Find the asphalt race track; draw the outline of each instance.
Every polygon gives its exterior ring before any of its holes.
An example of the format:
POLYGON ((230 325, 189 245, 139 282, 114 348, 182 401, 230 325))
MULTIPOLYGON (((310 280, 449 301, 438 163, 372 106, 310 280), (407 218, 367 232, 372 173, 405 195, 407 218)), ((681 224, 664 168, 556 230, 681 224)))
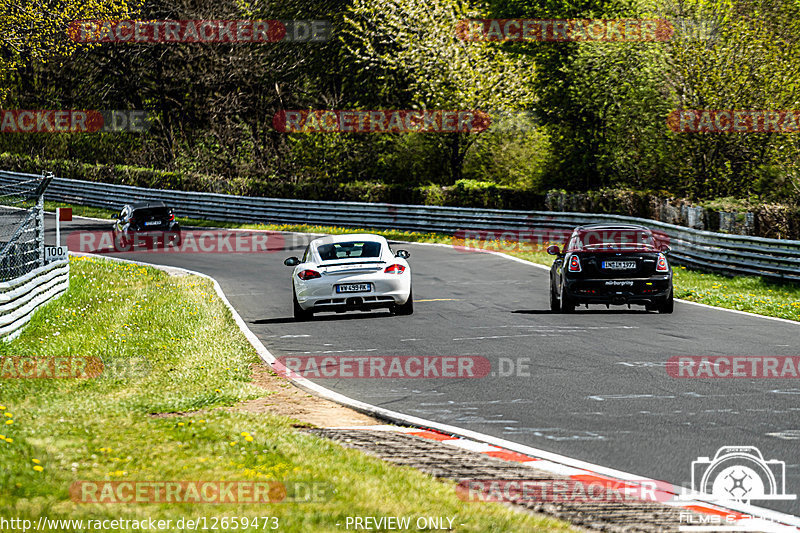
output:
MULTIPOLYGON (((692 461, 703 455, 712 457, 721 446, 757 446, 766 458, 786 461, 786 493, 800 493, 800 385, 794 379, 677 379, 669 376, 664 366, 669 357, 687 355, 799 355, 800 325, 677 302, 674 315, 647 313, 635 305, 632 309, 596 307, 569 315, 552 314, 548 307, 548 271, 491 254, 462 252, 444 246, 394 245, 410 251, 415 303, 415 315, 397 318, 385 312, 321 315, 310 323, 297 323, 292 319, 290 268, 281 264, 287 256, 302 254, 307 238, 289 236, 275 253, 233 254, 123 253, 115 256, 201 271, 216 278, 246 323, 276 357, 318 355, 349 356, 481 356, 491 361, 493 374, 480 379, 320 379, 315 381, 347 396, 388 409, 484 433, 608 467, 689 487, 692 461), (530 366, 508 376, 499 374, 520 358, 530 366)), ((800 501, 752 502, 760 506, 800 515, 800 501)), ((107 224, 78 219, 62 225, 63 232, 111 227, 107 224)), ((46 225, 53 230, 52 214, 46 225)))

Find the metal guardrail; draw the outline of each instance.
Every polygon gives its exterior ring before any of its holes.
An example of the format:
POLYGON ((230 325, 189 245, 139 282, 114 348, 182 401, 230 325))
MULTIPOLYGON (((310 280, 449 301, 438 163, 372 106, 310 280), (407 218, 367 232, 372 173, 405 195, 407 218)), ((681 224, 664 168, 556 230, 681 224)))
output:
MULTIPOLYGON (((315 201, 238 196, 210 193, 155 189, 55 178, 47 190, 46 197, 50 200, 81 205, 118 209, 124 204, 136 201, 163 201, 173 207, 179 216, 246 223, 275 223, 332 225, 346 227, 427 231, 450 234, 470 230, 487 230, 517 232, 570 229, 578 225, 601 222, 642 224, 669 235, 673 262, 720 273, 757 275, 784 281, 800 281, 800 241, 783 240, 708 232, 641 218, 607 214, 509 210, 349 202, 315 201)), ((6 187, 19 180, 30 179, 31 175, 0 171, 0 186, 6 187)))
POLYGON ((5 184, 0 191, 0 337, 8 340, 19 334, 22 328, 31 318, 37 308, 66 291, 69 283, 69 263, 64 260, 46 263, 45 251, 43 194, 52 179, 49 175, 37 176, 21 175, 17 181, 5 184))
POLYGON ((48 174, 40 176, 27 176, 0 189, 0 281, 11 281, 45 264, 44 243, 44 221, 43 194, 52 179, 48 174))
POLYGON ((31 318, 37 308, 65 292, 69 285, 69 260, 59 260, 47 264, 11 281, 5 282, 0 282, 0 337, 8 340, 19 334, 22 328, 31 318))

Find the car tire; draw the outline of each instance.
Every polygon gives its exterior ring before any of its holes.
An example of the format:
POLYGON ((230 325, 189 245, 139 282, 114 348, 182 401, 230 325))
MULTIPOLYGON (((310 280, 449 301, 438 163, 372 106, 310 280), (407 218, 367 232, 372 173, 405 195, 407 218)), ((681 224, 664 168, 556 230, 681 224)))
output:
POLYGON ((132 250, 132 241, 123 233, 117 233, 115 237, 114 244, 114 252, 127 252, 132 250))
POLYGON ((552 312, 560 312, 561 307, 560 304, 559 300, 556 296, 551 285, 550 294, 550 308, 552 312))
POLYGON ((659 303, 658 308, 658 312, 664 314, 669 314, 673 313, 674 307, 674 298, 671 290, 669 295, 666 299, 659 303))
POLYGON ((399 305, 394 306, 394 314, 403 316, 412 315, 413 313, 413 290, 410 290, 408 299, 405 304, 399 305))
POLYGON ((564 314, 573 313, 575 310, 576 304, 569 297, 566 293, 565 289, 565 285, 562 280, 562 285, 560 295, 559 302, 561 313, 566 313, 564 314))
POLYGON ((295 292, 294 287, 292 287, 293 299, 293 314, 296 321, 307 321, 313 318, 313 311, 308 310, 304 310, 299 304, 297 300, 295 292))

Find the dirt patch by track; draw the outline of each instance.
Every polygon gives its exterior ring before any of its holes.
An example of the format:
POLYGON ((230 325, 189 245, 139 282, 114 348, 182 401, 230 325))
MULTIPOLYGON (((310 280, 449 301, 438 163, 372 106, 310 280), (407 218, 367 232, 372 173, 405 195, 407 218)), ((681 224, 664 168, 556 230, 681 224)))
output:
POLYGON ((286 379, 277 375, 266 364, 252 365, 252 376, 254 384, 271 392, 269 396, 240 403, 234 408, 254 413, 269 413, 275 415, 289 417, 298 421, 300 427, 316 427, 325 428, 376 425, 384 422, 363 414, 334 402, 317 397, 299 388, 286 379))

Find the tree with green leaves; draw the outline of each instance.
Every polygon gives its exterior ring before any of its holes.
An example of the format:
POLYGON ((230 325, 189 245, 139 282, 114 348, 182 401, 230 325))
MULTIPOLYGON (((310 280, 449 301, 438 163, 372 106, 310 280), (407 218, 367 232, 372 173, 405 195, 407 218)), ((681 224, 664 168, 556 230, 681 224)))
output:
POLYGON ((130 13, 135 6, 137 0, 0 0, 0 79, 6 79, 5 83, 0 83, 0 104, 4 101, 9 77, 20 68, 51 59, 68 57, 83 45, 70 38, 68 30, 73 21, 84 19, 120 18, 130 13))
MULTIPOLYGON (((484 13, 465 0, 387 0, 376 4, 368 0, 354 0, 345 21, 349 24, 342 42, 361 67, 392 86, 399 80, 403 90, 402 98, 385 101, 388 106, 403 100, 416 109, 446 109, 479 110, 489 112, 521 110, 530 107, 535 99, 527 81, 535 75, 532 65, 492 43, 466 40, 459 37, 458 30, 460 21, 485 17, 484 13)), ((475 140, 475 133, 453 133, 432 138, 431 142, 440 144, 447 155, 451 183, 461 178, 465 155, 475 140)))

